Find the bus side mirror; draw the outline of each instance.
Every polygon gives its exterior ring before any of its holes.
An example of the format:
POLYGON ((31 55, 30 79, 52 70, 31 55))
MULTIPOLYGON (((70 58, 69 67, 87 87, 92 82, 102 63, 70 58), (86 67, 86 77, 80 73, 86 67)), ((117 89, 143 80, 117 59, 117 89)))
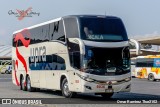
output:
POLYGON ((133 39, 129 39, 129 43, 131 55, 133 53, 134 54, 135 52, 135 55, 140 55, 140 51, 141 51, 139 42, 133 39))

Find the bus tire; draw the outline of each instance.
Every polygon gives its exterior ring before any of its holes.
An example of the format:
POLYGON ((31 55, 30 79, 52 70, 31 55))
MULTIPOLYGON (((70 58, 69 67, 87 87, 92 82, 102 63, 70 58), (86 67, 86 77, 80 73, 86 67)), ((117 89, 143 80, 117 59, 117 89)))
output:
POLYGON ((27 75, 26 82, 27 91, 31 92, 35 91, 35 87, 34 89, 31 85, 30 77, 28 76, 27 75))
POLYGON ((66 78, 64 78, 61 85, 62 93, 63 96, 67 98, 71 98, 75 96, 77 94, 74 92, 69 91, 69 89, 68 82, 66 78))
POLYGON ((6 69, 5 74, 9 74, 9 71, 7 70, 6 69))
POLYGON ((102 93, 101 96, 105 99, 110 99, 113 95, 115 93, 102 93))
POLYGON ((35 88, 35 91, 38 92, 40 91, 40 88, 35 88))
POLYGON ((20 80, 20 89, 24 91, 28 90, 27 89, 25 84, 25 80, 23 76, 22 76, 20 80))
POLYGON ((148 76, 148 80, 150 81, 154 81, 155 79, 153 74, 151 72, 148 76))

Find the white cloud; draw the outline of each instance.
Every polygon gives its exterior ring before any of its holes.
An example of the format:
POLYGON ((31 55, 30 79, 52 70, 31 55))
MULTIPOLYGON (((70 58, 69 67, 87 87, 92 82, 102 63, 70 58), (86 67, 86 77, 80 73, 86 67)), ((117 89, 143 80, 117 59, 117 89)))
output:
POLYGON ((4 45, 7 44, 8 38, 7 34, 7 30, 6 30, 2 28, 0 28, 0 45, 4 45))
POLYGON ((151 37, 155 37, 160 35, 160 33, 157 31, 155 31, 152 33, 141 35, 133 35, 131 36, 132 35, 128 36, 133 39, 138 39, 151 37))

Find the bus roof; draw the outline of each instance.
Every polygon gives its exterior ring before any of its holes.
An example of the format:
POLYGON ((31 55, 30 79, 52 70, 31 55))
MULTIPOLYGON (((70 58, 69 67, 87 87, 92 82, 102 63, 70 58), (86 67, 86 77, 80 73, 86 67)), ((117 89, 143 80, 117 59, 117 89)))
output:
POLYGON ((112 18, 119 19, 119 18, 115 16, 111 16, 101 15, 67 15, 69 16, 65 16, 61 18, 68 18, 72 17, 81 18, 83 17, 88 18, 98 18, 96 17, 104 18, 112 18))
MULTIPOLYGON (((58 21, 62 19, 61 17, 59 18, 48 21, 38 24, 28 27, 25 28, 28 29, 32 29, 37 27, 42 26, 46 24, 50 24, 50 23, 58 21)), ((15 34, 22 31, 23 29, 19 30, 16 31, 12 33, 15 34)))
MULTIPOLYGON (((67 15, 69 16, 65 16, 58 18, 48 21, 38 24, 28 27, 25 28, 27 29, 31 29, 42 26, 48 24, 58 21, 64 18, 74 18, 72 17, 76 18, 80 18, 84 17, 89 18, 97 18, 95 17, 104 18, 110 18, 114 19, 112 18, 119 19, 118 17, 113 16, 99 15, 67 15)), ((19 29, 21 30, 18 30, 12 33, 15 34, 22 31, 24 29, 19 29)))

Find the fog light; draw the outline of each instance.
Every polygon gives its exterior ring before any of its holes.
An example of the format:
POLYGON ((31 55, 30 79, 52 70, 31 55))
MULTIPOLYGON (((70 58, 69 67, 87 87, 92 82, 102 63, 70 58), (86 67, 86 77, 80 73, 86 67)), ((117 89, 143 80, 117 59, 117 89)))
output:
POLYGON ((86 86, 84 87, 90 90, 91 90, 93 89, 89 86, 86 86))
POLYGON ((131 84, 130 84, 124 89, 127 89, 131 87, 131 84))

